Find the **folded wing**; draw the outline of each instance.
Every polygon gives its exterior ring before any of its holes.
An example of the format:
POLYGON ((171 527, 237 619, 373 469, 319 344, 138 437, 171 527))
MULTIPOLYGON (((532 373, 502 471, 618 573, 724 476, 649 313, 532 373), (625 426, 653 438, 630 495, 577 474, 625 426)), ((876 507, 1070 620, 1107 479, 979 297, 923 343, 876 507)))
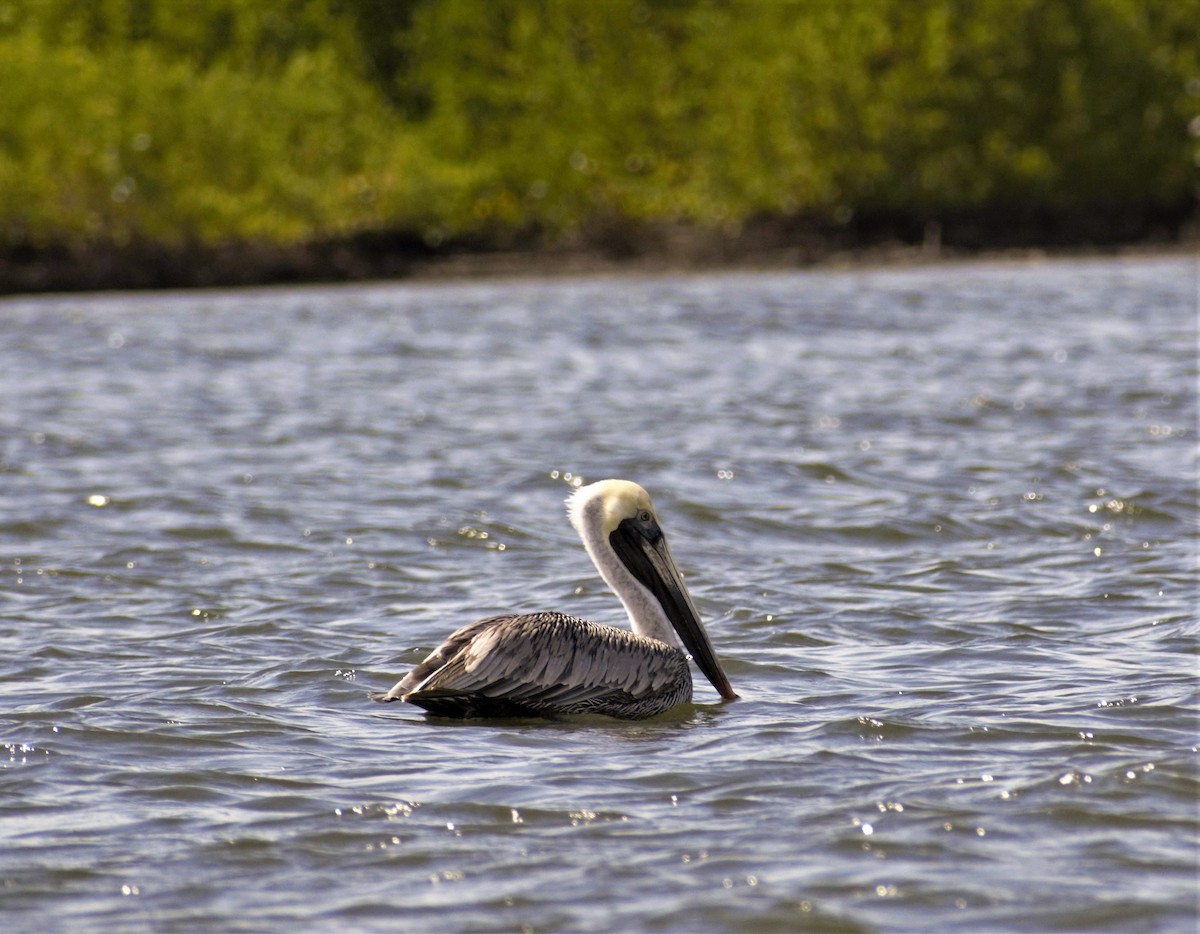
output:
POLYGON ((555 612, 486 618, 456 631, 386 694, 371 695, 382 702, 405 700, 441 716, 517 716, 597 712, 633 718, 651 716, 691 698, 691 677, 685 654, 673 646, 623 630, 555 612))

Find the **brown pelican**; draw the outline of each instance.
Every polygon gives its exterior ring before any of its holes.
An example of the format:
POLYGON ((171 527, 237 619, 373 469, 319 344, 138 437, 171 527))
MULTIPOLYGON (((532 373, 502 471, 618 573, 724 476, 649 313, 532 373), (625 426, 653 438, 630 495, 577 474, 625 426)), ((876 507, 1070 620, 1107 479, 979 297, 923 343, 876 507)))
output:
POLYGON ((696 663, 724 700, 737 698, 720 665, 660 529, 649 495, 638 484, 621 480, 605 480, 577 489, 567 501, 569 516, 597 570, 625 606, 633 632, 554 612, 498 616, 479 620, 456 631, 388 692, 370 695, 379 702, 407 701, 441 717, 553 716, 590 713, 628 719, 649 718, 692 699, 692 680, 686 657, 675 638, 676 632, 696 663))

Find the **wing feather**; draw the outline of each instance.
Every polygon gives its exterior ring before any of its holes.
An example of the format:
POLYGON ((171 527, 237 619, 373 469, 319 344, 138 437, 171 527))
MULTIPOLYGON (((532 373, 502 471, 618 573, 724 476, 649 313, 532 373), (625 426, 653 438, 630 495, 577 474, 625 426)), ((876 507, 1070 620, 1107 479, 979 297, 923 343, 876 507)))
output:
POLYGON ((556 613, 490 617, 458 630, 385 695, 372 695, 380 701, 405 700, 442 715, 460 716, 571 713, 593 710, 625 716, 646 716, 691 698, 691 678, 685 655, 676 647, 620 629, 556 613))

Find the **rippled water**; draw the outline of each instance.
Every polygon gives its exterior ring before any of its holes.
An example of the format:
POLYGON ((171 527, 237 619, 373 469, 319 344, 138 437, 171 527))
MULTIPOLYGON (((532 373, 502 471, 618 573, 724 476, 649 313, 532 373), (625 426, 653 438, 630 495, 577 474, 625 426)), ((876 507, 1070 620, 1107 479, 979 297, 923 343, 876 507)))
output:
POLYGON ((4 930, 784 931, 1192 931, 1197 920, 1197 263, 1165 259, 732 276, 282 290, 6 300, 0 316, 0 917, 4 930), (571 481, 623 475, 648 487, 740 700, 725 706, 697 675, 697 705, 655 722, 454 723, 368 702, 453 628, 487 612, 552 608, 622 621, 563 517, 571 481))

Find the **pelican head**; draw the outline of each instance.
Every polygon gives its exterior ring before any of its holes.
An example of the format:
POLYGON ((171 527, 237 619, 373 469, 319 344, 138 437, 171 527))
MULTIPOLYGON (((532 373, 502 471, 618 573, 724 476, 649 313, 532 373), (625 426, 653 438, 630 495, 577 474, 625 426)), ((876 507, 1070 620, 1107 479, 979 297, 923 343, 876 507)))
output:
POLYGON ((676 646, 675 634, 722 698, 730 700, 737 698, 723 670, 671 554, 647 491, 631 481, 609 479, 578 488, 567 501, 569 518, 602 577, 624 604, 634 632, 676 646))

